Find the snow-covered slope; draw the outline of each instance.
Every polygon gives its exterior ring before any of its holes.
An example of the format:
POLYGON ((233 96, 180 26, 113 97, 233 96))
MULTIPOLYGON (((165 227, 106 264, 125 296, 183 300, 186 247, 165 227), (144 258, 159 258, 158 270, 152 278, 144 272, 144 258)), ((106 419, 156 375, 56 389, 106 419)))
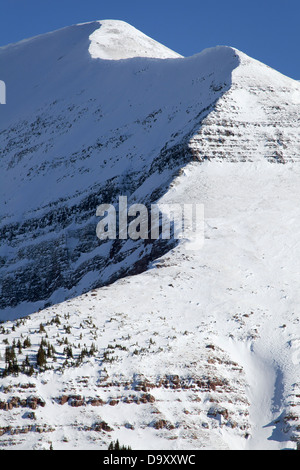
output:
POLYGON ((239 161, 258 161, 264 158, 272 162, 290 162, 299 161, 300 152, 299 129, 299 108, 300 104, 299 83, 287 77, 238 51, 240 64, 232 73, 232 84, 229 92, 224 95, 215 108, 203 122, 200 130, 193 138, 190 143, 192 149, 200 159, 209 159, 239 161))
POLYGON ((145 35, 127 23, 122 21, 110 20, 99 21, 100 27, 90 37, 91 43, 89 49, 90 54, 93 58, 97 58, 111 60, 116 60, 140 57, 159 58, 163 59, 170 58, 177 58, 181 57, 180 55, 145 35))
MULTIPOLYGON (((300 84, 231 48, 219 46, 189 58, 162 59, 160 47, 156 58, 134 58, 126 60, 107 60, 91 57, 93 40, 107 22, 98 22, 69 28, 0 49, 0 66, 9 89, 7 105, 0 108, 1 174, 1 294, 2 319, 21 317, 48 303, 66 301, 16 321, 7 321, 2 325, 1 368, 5 370, 5 348, 20 343, 14 350, 21 370, 17 376, 10 373, 0 383, 0 446, 10 448, 57 448, 106 448, 113 439, 136 448, 168 449, 222 448, 241 449, 273 449, 294 448, 300 433, 300 350, 298 265, 300 221, 298 200, 300 195, 299 140, 300 84), (136 202, 203 203, 205 210, 205 243, 200 251, 187 251, 183 241, 174 247, 133 241, 101 244, 95 235, 97 204, 114 201, 121 194, 136 202), (45 372, 37 366, 37 354, 41 341, 48 356, 45 372), (15 73, 19 67, 22 71, 23 90, 15 73)), ((107 35, 112 28, 123 33, 125 27, 107 23, 107 35)))
MULTIPOLYGON (((0 66, 3 78, 7 84, 7 105, 0 110, 0 158, 1 236, 0 252, 2 285, 0 306, 3 318, 26 315, 48 303, 59 302, 130 272, 136 272, 167 249, 159 244, 126 244, 121 254, 119 243, 100 244, 96 236, 96 208, 101 203, 115 202, 119 195, 149 203, 154 201, 164 192, 184 163, 193 159, 187 143, 221 95, 230 87, 232 69, 240 63, 236 52, 230 48, 218 48, 188 59, 153 59, 137 58, 117 61, 92 58, 89 51, 92 36, 102 30, 98 22, 68 28, 0 49, 0 66), (211 88, 214 81, 221 81, 222 87, 218 90, 211 88)), ((142 40, 141 53, 145 49, 142 40)))
POLYGON ((110 442, 117 439, 135 449, 149 448, 154 449, 272 449, 295 448, 294 440, 299 439, 300 394, 299 367, 300 352, 298 264, 300 220, 299 206, 293 202, 299 198, 300 168, 294 164, 272 165, 268 162, 252 163, 190 163, 164 198, 164 202, 185 201, 188 196, 205 202, 206 218, 205 245, 199 252, 187 252, 183 243, 155 262, 147 272, 120 280, 109 286, 98 289, 15 322, 3 324, 1 354, 3 358, 5 346, 30 338, 31 346, 16 351, 19 365, 27 358, 34 369, 32 376, 26 376, 30 366, 25 364, 25 374, 3 378, 0 394, 1 445, 16 448, 49 448, 51 441, 55 449, 81 448, 106 449, 110 442), (52 357, 47 358, 48 371, 38 372, 35 358, 42 340, 56 349, 52 357), (91 356, 84 355, 94 344, 96 351, 91 356))
POLYGON ((103 21, 74 26, 4 47, 0 49, 1 78, 7 83, 7 105, 0 108, 1 220, 1 318, 10 318, 25 315, 46 305, 59 302, 127 274, 142 271, 152 259, 169 250, 161 244, 126 243, 121 252, 119 242, 100 245, 95 235, 96 218, 95 213, 98 204, 113 202, 121 195, 150 204, 163 194, 183 165, 194 159, 226 159, 232 161, 266 160, 275 161, 295 161, 299 154, 299 83, 285 77, 230 47, 216 47, 189 58, 180 58, 123 22, 103 21), (136 57, 124 60, 110 60, 116 57, 147 54, 153 58, 136 57), (110 53, 104 44, 110 44, 110 53))

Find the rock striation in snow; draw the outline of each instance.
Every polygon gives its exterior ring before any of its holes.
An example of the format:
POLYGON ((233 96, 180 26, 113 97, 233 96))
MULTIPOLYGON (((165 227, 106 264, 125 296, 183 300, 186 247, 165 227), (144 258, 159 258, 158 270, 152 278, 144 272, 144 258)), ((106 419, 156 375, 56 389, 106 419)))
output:
POLYGON ((282 163, 299 161, 300 150, 299 133, 299 83, 287 77, 238 51, 237 52, 241 64, 232 73, 232 82, 229 92, 223 95, 212 112, 205 118, 199 131, 191 140, 190 146, 199 159, 209 159, 237 161, 259 161, 263 158, 271 162, 278 162, 282 163))

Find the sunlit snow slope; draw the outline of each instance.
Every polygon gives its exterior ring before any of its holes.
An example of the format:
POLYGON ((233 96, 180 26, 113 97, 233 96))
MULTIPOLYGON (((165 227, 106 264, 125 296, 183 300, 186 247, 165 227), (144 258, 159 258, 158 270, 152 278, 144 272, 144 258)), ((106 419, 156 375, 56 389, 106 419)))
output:
POLYGON ((110 20, 105 20, 100 22, 101 27, 96 29, 94 33, 90 37, 91 43, 89 49, 90 54, 93 58, 97 58, 111 60, 118 60, 139 57, 158 58, 162 59, 173 58, 177 58, 181 57, 180 55, 145 35, 130 25, 122 21, 110 20))

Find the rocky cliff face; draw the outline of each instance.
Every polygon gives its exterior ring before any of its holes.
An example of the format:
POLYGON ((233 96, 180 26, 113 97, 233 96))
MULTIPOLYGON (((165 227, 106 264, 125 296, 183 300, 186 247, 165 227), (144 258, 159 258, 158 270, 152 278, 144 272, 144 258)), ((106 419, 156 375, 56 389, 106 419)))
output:
MULTIPOLYGON (((299 161, 300 150, 299 133, 299 86, 297 82, 286 77, 240 52, 238 53, 240 64, 232 73, 232 83, 229 91, 223 95, 212 112, 203 120, 201 128, 192 138, 189 145, 193 153, 201 160, 206 159, 220 161, 224 160, 235 162, 255 162, 265 159, 271 162, 285 163, 299 161)), ((213 85, 216 90, 217 85, 213 85)))

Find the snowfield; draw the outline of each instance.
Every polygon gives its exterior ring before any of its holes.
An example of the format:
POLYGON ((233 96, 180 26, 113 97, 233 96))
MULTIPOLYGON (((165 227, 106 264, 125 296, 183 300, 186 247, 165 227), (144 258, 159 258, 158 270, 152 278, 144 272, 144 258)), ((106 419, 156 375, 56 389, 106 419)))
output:
POLYGON ((145 35, 127 23, 122 21, 110 20, 99 21, 100 26, 90 37, 91 45, 90 43, 89 51, 92 58, 111 60, 118 60, 139 57, 144 57, 165 59, 170 58, 176 58, 183 57, 154 40, 145 35))
POLYGON ((2 279, 1 372, 7 370, 7 354, 13 350, 19 367, 18 375, 9 370, 0 381, 0 448, 10 449, 79 449, 105 449, 115 440, 134 449, 295 449, 300 437, 300 328, 299 321, 300 193, 299 138, 300 84, 229 47, 218 47, 184 59, 124 23, 110 20, 72 27, 0 49, 0 64, 5 64, 6 82, 20 95, 8 97, 7 111, 0 109, 1 198, 4 202, 1 215, 1 275, 2 279), (185 241, 159 249, 147 242, 101 243, 96 239, 96 209, 99 202, 114 202, 118 194, 127 195, 130 202, 193 203, 204 204, 205 242, 200 250, 189 251, 185 241), (20 61, 31 61, 37 74, 33 85, 31 71, 25 72, 22 100, 13 73, 20 61), (41 343, 45 358, 43 365, 37 366, 37 356, 41 343), (66 60, 67 66, 51 71, 54 63, 66 60), (73 284, 67 283, 77 268, 79 273, 73 284), (102 197, 88 199, 94 192, 102 197))

